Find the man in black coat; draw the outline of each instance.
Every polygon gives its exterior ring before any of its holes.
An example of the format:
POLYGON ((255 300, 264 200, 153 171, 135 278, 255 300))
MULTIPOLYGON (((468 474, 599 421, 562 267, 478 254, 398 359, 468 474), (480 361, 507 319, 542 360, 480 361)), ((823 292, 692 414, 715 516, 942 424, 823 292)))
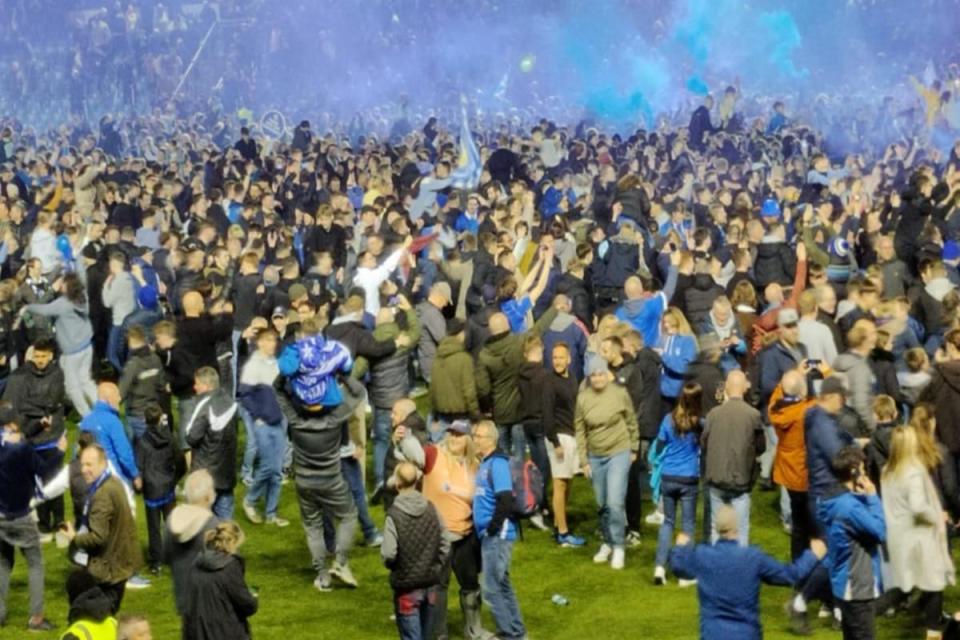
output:
POLYGON ((241 138, 235 143, 234 147, 245 161, 253 161, 258 157, 259 151, 257 143, 253 140, 247 127, 241 127, 241 138))
POLYGON ((194 386, 196 396, 192 411, 183 429, 187 443, 191 449, 190 470, 207 469, 213 478, 216 492, 216 499, 212 507, 213 513, 223 520, 233 519, 234 497, 233 493, 236 482, 236 466, 237 434, 236 422, 238 405, 229 394, 220 388, 219 374, 214 368, 205 366, 196 371, 194 386))
POLYGON ((689 125, 689 143, 692 148, 701 151, 705 150, 705 144, 704 139, 707 134, 712 133, 716 130, 711 121, 710 113, 714 104, 714 98, 709 95, 705 97, 703 104, 696 109, 693 113, 689 125))

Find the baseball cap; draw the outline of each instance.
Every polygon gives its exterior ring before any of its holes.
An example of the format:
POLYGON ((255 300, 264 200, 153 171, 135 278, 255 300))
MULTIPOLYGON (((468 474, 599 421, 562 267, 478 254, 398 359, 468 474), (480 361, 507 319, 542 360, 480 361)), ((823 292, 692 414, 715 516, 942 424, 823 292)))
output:
POLYGON ((846 396, 848 393, 846 385, 843 380, 836 376, 829 376, 823 380, 820 390, 820 395, 823 396, 833 394, 840 394, 846 396))
POLYGON ((273 309, 272 315, 271 313, 271 318, 282 317, 286 318, 287 314, 287 309, 282 306, 278 306, 273 309))
POLYGON ((471 432, 471 425, 469 421, 465 420, 455 420, 447 426, 446 430, 465 435, 469 435, 471 432))
POLYGON ((779 311, 777 318, 777 325, 782 328, 787 326, 794 325, 799 321, 799 317, 797 311, 791 308, 784 308, 779 311))

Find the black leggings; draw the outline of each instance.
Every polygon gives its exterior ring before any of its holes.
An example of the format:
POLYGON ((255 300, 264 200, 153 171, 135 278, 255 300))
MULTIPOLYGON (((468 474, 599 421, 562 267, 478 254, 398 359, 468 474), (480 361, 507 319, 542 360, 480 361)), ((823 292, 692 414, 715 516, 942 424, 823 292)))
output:
POLYGON ((941 631, 943 628, 943 592, 932 592, 922 591, 918 604, 923 612, 924 624, 926 629, 930 631, 941 631))
POLYGON ((449 586, 451 570, 456 577, 462 591, 476 591, 480 590, 479 579, 481 561, 479 540, 473 531, 469 535, 452 543, 450 554, 442 574, 440 584, 441 589, 447 590, 449 586))

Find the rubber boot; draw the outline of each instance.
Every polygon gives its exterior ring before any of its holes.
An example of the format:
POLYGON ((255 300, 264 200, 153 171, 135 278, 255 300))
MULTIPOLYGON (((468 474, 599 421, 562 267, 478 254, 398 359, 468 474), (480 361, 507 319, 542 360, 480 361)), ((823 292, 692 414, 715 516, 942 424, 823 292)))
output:
POLYGON ((482 628, 481 609, 481 595, 479 591, 460 591, 460 603, 464 618, 464 636, 465 640, 496 640, 496 635, 482 628))

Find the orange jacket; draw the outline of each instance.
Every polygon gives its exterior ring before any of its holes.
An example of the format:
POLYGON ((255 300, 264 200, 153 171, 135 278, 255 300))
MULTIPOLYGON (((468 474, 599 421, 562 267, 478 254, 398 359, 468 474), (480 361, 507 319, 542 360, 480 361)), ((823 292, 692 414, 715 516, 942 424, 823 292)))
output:
POLYGON ((768 407, 770 422, 777 432, 778 440, 772 475, 773 481, 791 491, 804 492, 808 490, 808 477, 804 433, 804 416, 808 408, 816 403, 815 397, 796 402, 783 403, 784 395, 782 385, 778 384, 771 396, 768 407))

